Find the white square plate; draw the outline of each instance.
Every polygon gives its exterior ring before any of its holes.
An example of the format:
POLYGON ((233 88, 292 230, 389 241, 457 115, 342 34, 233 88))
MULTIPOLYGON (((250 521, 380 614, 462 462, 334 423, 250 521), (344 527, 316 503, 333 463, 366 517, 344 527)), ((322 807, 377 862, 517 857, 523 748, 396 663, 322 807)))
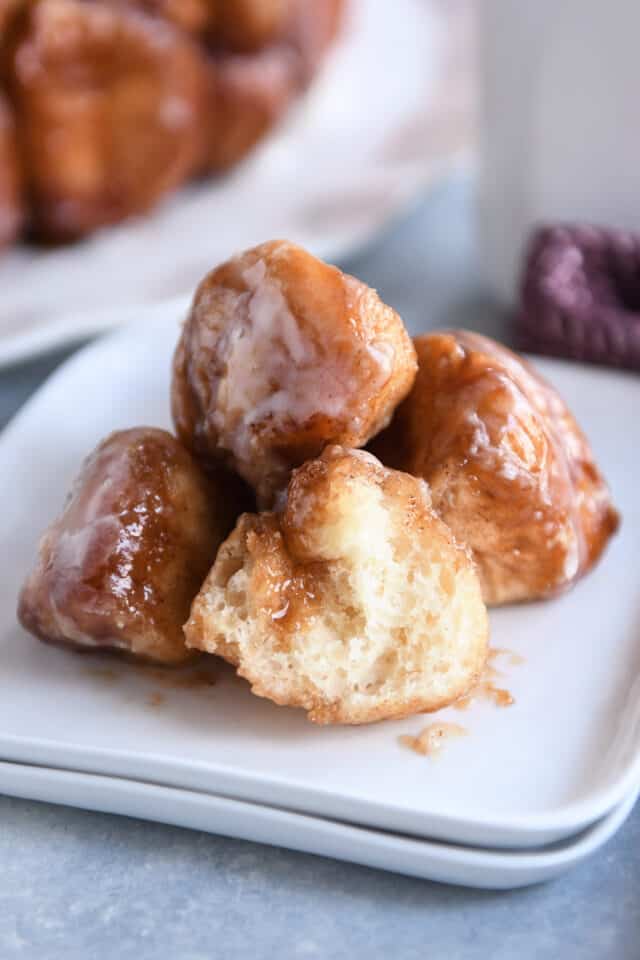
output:
POLYGON ((108 680, 92 660, 47 647, 27 636, 15 622, 16 595, 34 554, 39 533, 61 508, 67 488, 83 457, 109 430, 139 424, 169 425, 169 368, 179 317, 174 306, 157 307, 143 321, 83 350, 59 370, 25 407, 0 439, 0 490, 3 506, 0 552, 4 568, 0 592, 0 759, 153 782, 419 836, 484 846, 536 847, 575 834, 619 805, 640 782, 640 568, 638 561, 640 510, 636 489, 640 432, 640 378, 555 362, 537 364, 567 399, 591 439, 623 516, 622 528, 596 571, 560 600, 492 612, 492 643, 523 655, 524 664, 506 668, 505 683, 517 702, 506 710, 481 702, 466 712, 444 711, 441 716, 464 724, 470 735, 450 742, 436 762, 398 746, 398 735, 420 731, 429 717, 356 728, 314 728, 300 711, 281 708, 255 697, 224 668, 215 688, 165 690, 162 706, 150 706, 158 683, 152 672, 113 662, 108 680))

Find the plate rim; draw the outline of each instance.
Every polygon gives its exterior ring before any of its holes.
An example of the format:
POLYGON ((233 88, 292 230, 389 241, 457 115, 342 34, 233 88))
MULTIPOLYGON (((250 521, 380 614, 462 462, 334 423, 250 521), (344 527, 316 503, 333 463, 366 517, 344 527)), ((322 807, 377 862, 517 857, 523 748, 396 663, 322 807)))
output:
POLYGON ((433 880, 490 889, 506 889, 533 884, 564 872, 594 853, 616 833, 628 818, 638 799, 639 789, 633 790, 605 816, 580 833, 548 848, 533 850, 482 848, 430 838, 419 838, 265 804, 225 797, 214 792, 173 787, 128 777, 124 778, 42 766, 0 761, 0 782, 8 795, 119 815, 126 815, 305 852, 433 880), (214 816, 245 816, 245 826, 230 830, 216 822, 207 824, 187 822, 185 817, 174 815, 181 804, 202 807, 214 816), (163 800, 173 815, 151 816, 148 800, 163 800), (348 854, 353 843, 373 847, 374 860, 348 854), (286 829, 286 842, 265 832, 279 826, 286 829), (390 851, 401 864, 380 863, 390 851), (304 841, 291 842, 291 830, 304 833, 304 841), (432 863, 417 870, 415 863, 426 856, 432 863), (450 875, 433 875, 434 862, 450 875), (473 870, 473 877, 461 878, 459 870, 473 870), (144 803, 144 809, 137 805, 132 810, 131 801, 137 799, 144 803), (80 802, 73 795, 74 789, 81 794, 80 802), (86 802, 91 793, 97 799, 86 802), (482 872, 494 879, 482 879, 482 872), (247 821, 255 823, 247 830, 247 821))

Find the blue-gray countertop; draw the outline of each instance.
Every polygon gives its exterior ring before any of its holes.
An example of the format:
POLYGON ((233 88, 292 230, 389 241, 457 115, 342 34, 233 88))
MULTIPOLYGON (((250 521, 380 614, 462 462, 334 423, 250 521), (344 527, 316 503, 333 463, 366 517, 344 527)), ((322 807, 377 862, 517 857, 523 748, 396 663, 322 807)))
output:
MULTIPOLYGON (((170 958, 174 960, 297 958, 422 960, 441 957, 450 960, 639 960, 640 950, 640 806, 612 840, 589 861, 553 883, 509 893, 473 891, 419 881, 325 859, 150 823, 0 797, 0 960, 80 960, 170 958)), ((471 224, 471 188, 465 178, 451 178, 361 254, 340 265, 370 283, 402 314, 413 333, 437 325, 467 325, 504 338, 502 320, 481 296, 471 224)), ((0 372, 0 425, 4 424, 66 353, 0 372)))

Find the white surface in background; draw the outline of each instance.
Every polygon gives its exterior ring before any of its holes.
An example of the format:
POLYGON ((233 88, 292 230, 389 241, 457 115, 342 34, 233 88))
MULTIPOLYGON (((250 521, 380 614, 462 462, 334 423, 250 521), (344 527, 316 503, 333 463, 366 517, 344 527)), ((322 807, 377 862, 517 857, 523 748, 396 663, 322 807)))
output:
POLYGON ((251 801, 411 834, 485 846, 536 846, 572 835, 618 805, 640 782, 639 666, 640 576, 637 547, 640 531, 635 462, 639 441, 640 379, 548 360, 537 364, 568 401, 590 437, 623 516, 622 527, 599 566, 570 593, 554 601, 491 611, 492 644, 522 654, 526 663, 514 668, 505 663, 505 684, 517 702, 506 710, 480 702, 466 712, 444 711, 437 718, 462 723, 470 735, 448 743, 436 763, 398 746, 398 734, 415 734, 431 719, 423 716, 359 728, 315 728, 298 712, 255 697, 226 670, 215 689, 170 690, 161 709, 150 709, 147 701, 157 682, 145 671, 110 661, 115 678, 108 684, 91 672, 93 661, 41 645, 22 631, 13 618, 18 588, 33 560, 38 535, 62 506, 66 490, 82 459, 109 430, 143 423, 169 425, 169 368, 180 312, 174 304, 158 307, 147 320, 83 350, 62 367, 22 410, 0 439, 0 487, 4 514, 0 543, 4 566, 0 587, 0 759, 144 780, 251 801))
POLYGON ((536 0, 535 4, 514 0, 488 0, 482 5, 481 28, 482 102, 480 204, 481 222, 480 247, 490 288, 506 303, 514 302, 522 253, 531 227, 540 222, 577 221, 640 231, 640 126, 637 121, 637 92, 640 87, 640 61, 637 41, 640 34, 640 4, 635 0, 618 0, 613 6, 598 0, 536 0))
POLYGON ((107 229, 72 247, 47 252, 24 247, 0 257, 0 366, 106 328, 114 322, 113 306, 146 303, 191 291, 210 268, 240 249, 277 236, 296 241, 322 257, 335 259, 361 244, 404 207, 417 190, 449 165, 456 153, 442 94, 446 90, 447 44, 437 0, 394 0, 393 9, 380 0, 353 0, 343 38, 331 54, 320 77, 285 125, 244 163, 225 178, 186 187, 145 218, 107 229))

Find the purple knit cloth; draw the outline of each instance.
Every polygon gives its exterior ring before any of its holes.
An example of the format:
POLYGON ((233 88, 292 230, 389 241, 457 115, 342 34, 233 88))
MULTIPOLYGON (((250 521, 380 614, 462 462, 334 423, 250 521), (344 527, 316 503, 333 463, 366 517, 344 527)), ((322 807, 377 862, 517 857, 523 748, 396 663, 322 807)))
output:
POLYGON ((640 371, 640 235, 585 225, 542 226, 533 233, 525 259, 520 292, 520 303, 515 323, 515 336, 518 347, 523 350, 640 371))

